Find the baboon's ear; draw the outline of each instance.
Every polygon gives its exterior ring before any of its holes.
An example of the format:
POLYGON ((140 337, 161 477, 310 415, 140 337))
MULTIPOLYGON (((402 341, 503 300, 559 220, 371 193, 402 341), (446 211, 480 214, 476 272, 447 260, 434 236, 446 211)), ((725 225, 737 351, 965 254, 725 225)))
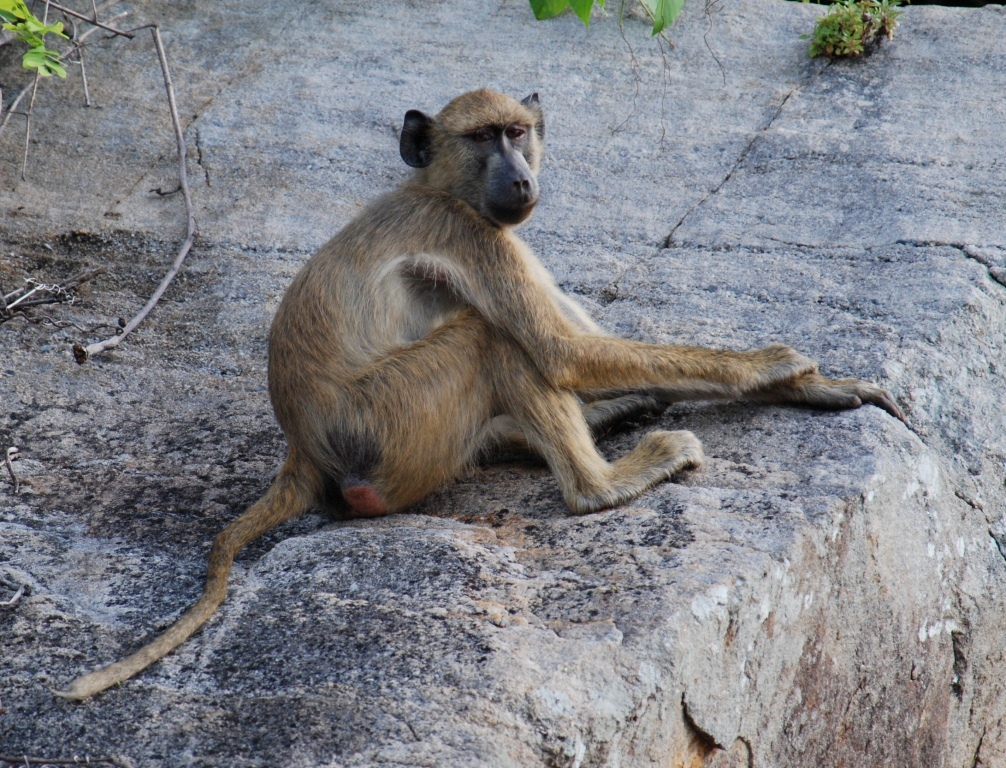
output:
POLYGON ((539 103, 538 93, 536 92, 523 99, 520 103, 536 113, 537 117, 537 123, 536 130, 540 139, 543 140, 545 135, 545 125, 543 113, 539 103))
POLYGON ((414 168, 423 168, 429 165, 432 160, 430 129, 433 123, 432 119, 419 110, 409 110, 405 115, 400 142, 400 154, 405 163, 414 168))

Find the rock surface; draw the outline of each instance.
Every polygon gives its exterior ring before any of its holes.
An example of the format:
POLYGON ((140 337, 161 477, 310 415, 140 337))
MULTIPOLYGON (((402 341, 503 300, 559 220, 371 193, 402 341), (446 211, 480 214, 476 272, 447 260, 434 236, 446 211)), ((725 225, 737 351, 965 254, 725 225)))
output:
MULTIPOLYGON (((974 10, 908 7, 894 42, 864 62, 808 60, 803 40, 819 8, 766 0, 688 4, 663 58, 638 19, 624 22, 637 67, 612 15, 585 29, 572 15, 537 24, 523 0, 299 4, 284 12, 264 0, 129 5, 133 18, 162 23, 185 121, 201 236, 181 275, 149 320, 115 352, 76 367, 68 349, 80 332, 15 321, 0 326, 0 438, 21 448, 21 493, 0 487, 0 576, 32 592, 0 612, 0 753, 46 757, 122 755, 136 766, 813 766, 1006 766, 1006 409, 1006 251, 1004 121, 1006 13, 998 5, 974 10), (527 462, 478 467, 404 516, 337 523, 311 514, 270 534, 240 555, 226 605, 197 637, 137 678, 82 705, 55 699, 49 690, 136 647, 196 599, 211 537, 265 489, 285 450, 265 393, 265 333, 284 288, 307 257, 371 198, 404 178, 395 132, 406 108, 434 111, 459 92, 485 84, 518 96, 537 90, 547 110, 549 153, 542 179, 546 200, 522 232, 557 277, 606 327, 631 338, 737 348, 784 340, 820 360, 825 374, 867 377, 889 388, 909 414, 908 428, 875 408, 833 414, 735 403, 681 405, 604 440, 603 451, 617 457, 652 427, 693 429, 709 454, 709 465, 603 514, 570 517, 546 468, 527 462)), ((19 181, 21 133, 15 120, 0 141, 0 288, 9 292, 27 276, 52 282, 87 264, 108 268, 75 305, 50 308, 49 316, 87 326, 134 314, 159 280, 183 231, 180 200, 147 192, 173 186, 173 144, 152 44, 144 38, 98 43, 86 60, 94 110, 81 107, 77 80, 42 84, 25 180, 19 181)), ((10 45, 0 49, 0 87, 9 95, 23 80, 10 45)))

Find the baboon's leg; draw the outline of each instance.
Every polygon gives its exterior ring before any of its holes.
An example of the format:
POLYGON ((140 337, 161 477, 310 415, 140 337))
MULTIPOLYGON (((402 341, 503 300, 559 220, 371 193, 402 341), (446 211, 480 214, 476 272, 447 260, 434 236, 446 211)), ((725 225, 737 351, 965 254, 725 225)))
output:
POLYGON ((354 468, 345 460, 336 460, 336 473, 343 495, 356 516, 370 516, 399 511, 415 503, 458 474, 472 460, 483 442, 493 415, 493 392, 485 369, 492 365, 485 324, 475 313, 467 313, 433 331, 428 337, 374 364, 346 385, 348 400, 339 407, 346 415, 338 420, 344 430, 333 438, 333 443, 344 441, 345 445, 332 448, 336 455, 368 457, 354 468))
MULTIPOLYGON (((380 503, 357 511, 360 515, 396 511, 413 504, 457 474, 474 457, 493 428, 493 416, 503 413, 524 433, 527 444, 547 461, 557 478, 568 506, 576 512, 586 512, 620 504, 682 469, 702 463, 701 445, 687 432, 652 432, 628 455, 609 465, 595 448, 587 422, 575 394, 550 387, 521 348, 495 330, 473 310, 438 328, 425 339, 372 366, 351 385, 363 414, 353 433, 368 431, 375 444, 373 465, 342 482, 343 494, 362 488, 361 495, 373 493, 380 503), (367 402, 373 413, 366 415, 367 402)), ((597 425, 654 407, 646 396, 626 396, 614 404, 590 406, 588 414, 597 425)))
POLYGON ((646 434, 634 450, 610 464, 598 453, 576 397, 571 393, 544 387, 526 387, 515 381, 515 391, 511 405, 513 416, 524 432, 530 445, 546 460, 556 477, 568 506, 576 513, 585 513, 618 505, 634 498, 650 487, 684 469, 700 466, 704 458, 699 440, 688 431, 656 431, 646 434))
MULTIPOLYGON (((530 447, 545 459, 556 477, 568 506, 576 513, 585 513, 621 504, 637 496, 648 488, 686 468, 699 466, 704 461, 700 443, 690 432, 655 431, 645 435, 635 449, 611 464, 598 453, 579 402, 572 392, 550 387, 524 351, 511 341, 487 329, 494 361, 488 371, 493 376, 496 402, 523 432, 530 447)), ((621 400, 618 404, 591 409, 591 417, 600 423, 623 407, 631 413, 651 404, 641 400, 621 400)))
POLYGON ((639 393, 633 393, 614 398, 597 400, 585 403, 581 407, 583 416, 592 434, 595 438, 601 435, 610 428, 624 421, 648 414, 657 414, 666 410, 667 404, 650 395, 639 393))

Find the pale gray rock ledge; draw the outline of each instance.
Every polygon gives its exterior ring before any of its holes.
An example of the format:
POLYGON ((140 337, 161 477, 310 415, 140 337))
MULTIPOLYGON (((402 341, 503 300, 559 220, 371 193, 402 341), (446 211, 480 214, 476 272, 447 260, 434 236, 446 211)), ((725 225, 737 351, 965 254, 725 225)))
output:
MULTIPOLYGON (((803 40, 819 8, 766 0, 731 0, 707 19, 702 2, 689 2, 664 66, 641 21, 625 24, 642 79, 636 99, 627 48, 612 17, 534 23, 525 2, 308 4, 278 17, 276 4, 225 0, 210 5, 131 3, 135 17, 162 22, 187 127, 201 237, 182 276, 147 323, 114 354, 75 367, 68 332, 14 322, 0 326, 0 436, 21 448, 22 494, 0 489, 0 576, 32 586, 31 596, 0 612, 0 753, 56 757, 123 754, 137 766, 845 766, 1006 766, 1006 522, 1006 361, 1006 166, 1003 162, 1006 12, 994 5, 977 11, 908 7, 894 42, 865 62, 809 61, 803 40), (608 328, 632 338, 745 348, 782 340, 819 359, 826 374, 867 377, 889 388, 909 414, 909 428, 872 407, 838 414, 740 404, 687 404, 605 440, 604 451, 620 455, 653 426, 693 429, 711 457, 707 466, 611 512, 572 518, 543 467, 519 463, 477 468, 406 516, 335 524, 316 514, 285 526, 241 555, 226 605, 198 637, 139 677, 83 705, 55 699, 48 690, 133 648, 197 597, 211 537, 263 491, 284 454, 265 391, 265 338, 271 315, 297 267, 368 200, 404 177, 394 133, 406 108, 434 111, 459 92, 485 84, 519 97, 538 90, 549 117, 544 205, 522 232, 557 276, 608 328)), ((174 163, 158 70, 148 41, 103 43, 87 60, 95 110, 81 108, 76 83, 43 84, 26 182, 18 182, 20 134, 14 129, 0 143, 0 286, 8 290, 26 275, 53 280, 86 263, 109 267, 78 305, 51 313, 87 325, 135 312, 158 280, 182 230, 180 201, 147 192, 171 185, 174 163)), ((0 49, 0 86, 12 93, 16 60, 0 49)))

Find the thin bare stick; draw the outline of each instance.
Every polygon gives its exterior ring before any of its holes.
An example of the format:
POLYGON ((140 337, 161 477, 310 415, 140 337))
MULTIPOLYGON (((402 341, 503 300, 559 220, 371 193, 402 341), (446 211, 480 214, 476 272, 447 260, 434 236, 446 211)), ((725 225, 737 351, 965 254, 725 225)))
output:
POLYGON ((21 584, 13 596, 9 599, 4 601, 0 601, 0 607, 13 607, 25 594, 27 585, 21 584))
POLYGON ((3 311, 9 311, 22 304, 29 296, 39 292, 51 294, 51 298, 61 302, 72 298, 71 292, 82 284, 108 271, 103 268, 91 268, 79 272, 60 284, 48 285, 39 282, 33 278, 27 278, 23 287, 3 296, 3 311))
POLYGON ((641 80, 639 73, 639 65, 632 46, 624 30, 624 20, 625 0, 622 0, 619 11, 619 15, 618 24, 620 33, 629 51, 630 57, 630 69, 634 82, 634 88, 632 109, 627 117, 617 126, 611 130, 612 134, 621 131, 633 116, 637 108, 637 101, 640 88, 641 80))
POLYGON ((24 146, 23 161, 21 173, 21 177, 22 181, 26 180, 25 175, 29 148, 31 121, 31 117, 40 78, 40 74, 37 70, 36 72, 32 87, 32 95, 26 117, 26 124, 24 146))
POLYGON ((665 110, 665 104, 668 86, 670 67, 666 53, 664 49, 664 42, 667 43, 670 49, 674 48, 673 43, 661 32, 657 37, 657 41, 663 64, 662 75, 662 88, 660 104, 660 121, 661 133, 660 144, 662 147, 666 137, 665 110))
POLYGON ((19 92, 18 96, 14 99, 7 111, 2 122, 0 122, 0 137, 3 133, 11 117, 15 112, 16 108, 31 89, 32 85, 29 84, 19 92))
POLYGON ((85 99, 85 106, 90 107, 92 106, 89 94, 88 82, 84 57, 84 51, 82 46, 78 50, 78 61, 82 77, 82 83, 85 99))
POLYGON ((25 765, 29 766, 36 765, 90 765, 103 764, 115 766, 119 768, 132 768, 131 762, 126 758, 109 756, 98 758, 79 757, 75 756, 69 759, 41 758, 25 756, 14 756, 0 755, 0 762, 12 765, 25 765))
POLYGON ((132 39, 136 36, 129 32, 121 30, 93 19, 70 9, 52 2, 48 2, 49 6, 69 16, 83 20, 97 27, 104 29, 117 35, 132 39))
MULTIPOLYGON (((81 34, 79 38, 75 39, 73 46, 68 53, 76 49, 83 48, 86 39, 99 31, 99 27, 92 27, 92 28, 81 34)), ((123 12, 111 17, 108 21, 110 23, 129 15, 128 12, 123 12)), ((102 39, 108 39, 115 36, 111 35, 102 39)), ((121 0, 114 0, 114 2, 118 2, 121 0)), ((111 5, 115 3, 110 3, 107 5, 111 5)))
MULTIPOLYGON (((4 576, 0 576, 0 586, 6 587, 8 589, 21 592, 23 596, 30 595, 32 590, 29 584, 23 584, 12 580, 4 576)), ((7 601, 3 604, 8 604, 12 601, 7 601)))
POLYGON ((15 445, 6 450, 5 459, 6 467, 14 487, 14 494, 17 495, 20 488, 20 482, 15 473, 12 464, 19 456, 19 449, 15 445))
MULTIPOLYGON (((83 85, 83 106, 87 107, 91 107, 91 93, 88 89, 88 68, 83 61, 83 45, 74 45, 73 47, 76 51, 76 61, 80 66, 80 80, 83 85)), ((75 20, 73 23, 73 37, 74 43, 79 37, 76 26, 75 20)), ((95 12, 95 18, 98 18, 98 10, 96 7, 95 12)))
POLYGON ((20 311, 16 311, 8 316, 0 315, 0 324, 19 318, 36 325, 47 324, 57 329, 61 330, 69 328, 73 328, 83 333, 90 334, 106 328, 115 330, 119 327, 105 323, 98 324, 90 328, 86 328, 70 321, 56 320, 45 315, 33 316, 20 311))
POLYGON ((94 278, 107 273, 105 268, 99 267, 97 268, 89 268, 75 274, 59 285, 65 290, 69 290, 78 286, 94 278))
POLYGON ((704 11, 708 20, 707 28, 703 36, 706 48, 719 67, 723 81, 723 86, 726 87, 727 81, 725 69, 719 58, 713 50, 708 39, 709 34, 712 30, 714 13, 720 10, 719 5, 720 0, 706 0, 704 11))
POLYGON ((58 303, 73 303, 73 297, 57 291, 50 292, 48 286, 38 286, 23 297, 7 307, 6 312, 17 311, 23 311, 23 309, 35 306, 58 303), (39 298, 27 302, 27 298, 40 291, 46 294, 39 298))
POLYGON ((150 25, 151 31, 161 67, 177 144, 179 183, 183 194, 187 220, 187 235, 172 266, 146 304, 137 315, 128 322, 119 335, 85 347, 79 344, 73 345, 73 351, 76 362, 82 365, 90 356, 115 347, 134 329, 138 326, 154 307, 179 271, 193 244, 196 234, 196 222, 187 180, 186 158, 187 153, 183 131, 177 109, 176 100, 165 51, 158 26, 150 25))

